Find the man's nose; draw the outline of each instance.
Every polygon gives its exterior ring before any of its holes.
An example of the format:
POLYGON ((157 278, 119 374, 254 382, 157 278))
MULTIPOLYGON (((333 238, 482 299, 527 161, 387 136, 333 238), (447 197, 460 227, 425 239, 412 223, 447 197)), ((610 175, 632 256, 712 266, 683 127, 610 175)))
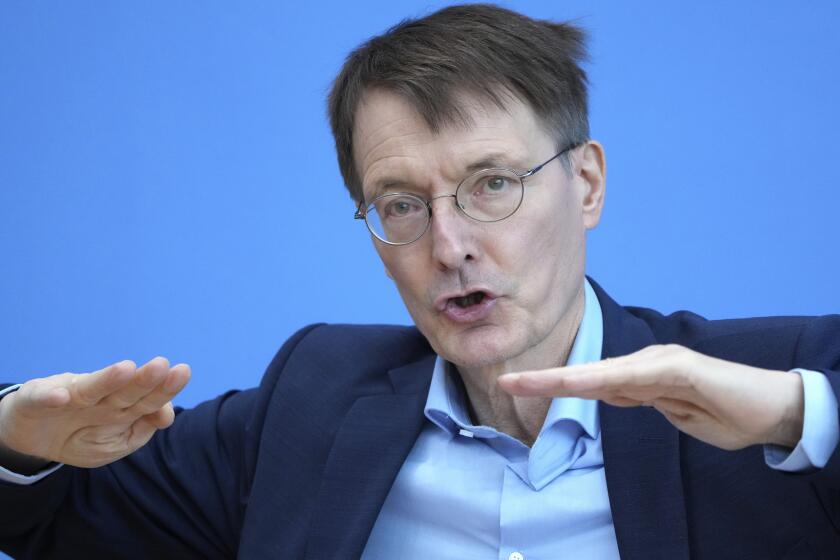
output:
POLYGON ((457 269, 466 261, 475 259, 476 253, 472 233, 473 227, 472 220, 456 207, 457 201, 454 194, 435 197, 429 201, 432 208, 432 216, 429 233, 431 238, 433 259, 443 269, 457 269))

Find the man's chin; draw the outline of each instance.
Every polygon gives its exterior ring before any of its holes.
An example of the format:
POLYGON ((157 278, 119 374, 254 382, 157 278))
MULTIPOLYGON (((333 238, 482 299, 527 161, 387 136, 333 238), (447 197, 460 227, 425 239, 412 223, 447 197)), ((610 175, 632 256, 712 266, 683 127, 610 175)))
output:
POLYGON ((506 362, 514 352, 510 347, 510 342, 491 336, 463 336, 448 340, 438 349, 438 354, 447 361, 461 368, 474 369, 488 367, 506 362))

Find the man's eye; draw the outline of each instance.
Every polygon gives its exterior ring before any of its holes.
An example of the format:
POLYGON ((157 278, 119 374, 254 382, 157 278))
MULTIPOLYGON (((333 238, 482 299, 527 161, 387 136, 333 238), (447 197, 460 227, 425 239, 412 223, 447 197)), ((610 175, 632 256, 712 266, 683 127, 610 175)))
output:
POLYGON ((397 218, 409 216, 419 211, 420 207, 417 203, 410 200, 401 200, 393 201, 386 206, 385 213, 385 217, 390 217, 397 218))
POLYGON ((508 178, 501 176, 492 176, 487 178, 482 182, 479 194, 499 194, 504 192, 510 188, 510 181, 508 178))

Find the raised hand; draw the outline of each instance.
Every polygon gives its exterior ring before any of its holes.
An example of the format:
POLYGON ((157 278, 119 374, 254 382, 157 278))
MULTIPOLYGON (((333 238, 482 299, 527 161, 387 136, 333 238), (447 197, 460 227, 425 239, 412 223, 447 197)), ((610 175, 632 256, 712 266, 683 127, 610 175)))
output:
POLYGON ((575 397, 600 400, 616 406, 651 406, 660 412, 678 429, 716 447, 732 450, 755 444, 775 444, 793 448, 801 437, 804 415, 803 382, 797 373, 761 369, 707 356, 678 345, 649 347, 629 355, 587 364, 502 375, 498 382, 505 391, 518 396, 575 397))
POLYGON ((0 450, 4 447, 19 454, 81 467, 98 467, 117 460, 131 453, 147 443, 156 430, 168 427, 175 420, 171 400, 187 383, 191 374, 189 366, 183 363, 170 368, 167 359, 158 357, 138 369, 132 361, 121 361, 96 372, 84 374, 65 373, 28 381, 17 390, 0 400, 0 450))

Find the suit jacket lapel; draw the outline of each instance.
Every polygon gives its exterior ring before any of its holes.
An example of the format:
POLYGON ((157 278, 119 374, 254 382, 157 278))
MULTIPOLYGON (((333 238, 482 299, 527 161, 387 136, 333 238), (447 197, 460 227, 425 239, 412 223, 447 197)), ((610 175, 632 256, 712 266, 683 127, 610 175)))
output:
POLYGON ((361 554, 384 501, 399 470, 421 431, 423 423, 423 412, 434 363, 434 355, 389 372, 394 389, 394 394, 380 394, 358 398, 345 417, 337 434, 326 464, 306 548, 306 558, 329 559, 358 558, 361 554))
MULTIPOLYGON (((676 559, 689 557, 687 525, 680 468, 679 433, 660 413, 650 408, 618 408, 600 402, 599 409, 606 478, 614 525, 622 559, 658 557, 676 559)), ((648 325, 618 305, 594 282, 590 280, 597 294, 602 308, 604 324, 603 358, 629 354, 657 342, 648 325)))
MULTIPOLYGON (((339 559, 359 557, 394 480, 423 426, 423 410, 435 357, 431 355, 422 360, 389 372, 395 392, 358 398, 345 417, 337 434, 326 465, 306 546, 306 558, 339 559)), ((622 559, 640 559, 655 556, 672 559, 689 558, 686 520, 680 469, 679 432, 655 410, 645 408, 623 409, 601 403, 599 407, 606 479, 619 549, 622 559)), ((594 282, 590 280, 598 296, 604 319, 603 357, 621 356, 657 342, 648 325, 619 306, 594 282)))

